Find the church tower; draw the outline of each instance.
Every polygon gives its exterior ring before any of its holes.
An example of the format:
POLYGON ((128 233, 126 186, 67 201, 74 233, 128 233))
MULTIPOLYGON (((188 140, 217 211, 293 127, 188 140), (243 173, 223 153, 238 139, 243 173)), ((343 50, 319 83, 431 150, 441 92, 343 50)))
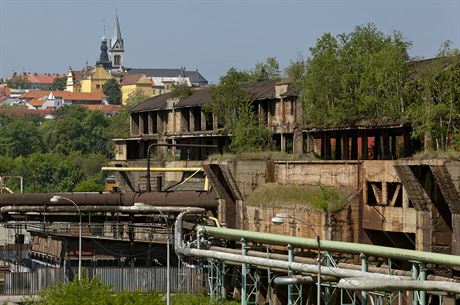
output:
POLYGON ((100 52, 100 56, 98 62, 97 60, 96 65, 101 65, 106 69, 110 69, 112 68, 112 64, 110 60, 107 52, 108 48, 107 44, 107 40, 104 35, 101 40, 100 52))
POLYGON ((124 45, 122 37, 118 18, 118 14, 116 12, 114 30, 112 38, 110 41, 110 60, 112 63, 112 67, 115 69, 119 69, 123 67, 124 67, 125 62, 124 61, 124 45))

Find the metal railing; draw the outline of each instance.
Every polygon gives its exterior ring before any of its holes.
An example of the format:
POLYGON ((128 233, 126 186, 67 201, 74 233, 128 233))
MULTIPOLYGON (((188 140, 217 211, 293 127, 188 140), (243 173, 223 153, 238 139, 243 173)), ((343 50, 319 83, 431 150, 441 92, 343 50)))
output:
MULTIPOLYGON (((86 278, 91 279, 99 277, 102 283, 111 286, 114 291, 145 291, 166 292, 166 275, 167 269, 164 265, 154 267, 128 267, 124 268, 110 267, 82 268, 83 274, 86 278)), ((4 282, 3 289, 0 289, 0 294, 9 295, 31 295, 36 294, 44 288, 51 287, 64 282, 64 270, 55 268, 41 268, 31 272, 6 272, 4 275, 4 282)), ((171 276, 171 292, 196 293, 204 287, 197 284, 201 276, 199 269, 180 269, 177 267, 170 268, 171 276)), ((67 268, 68 276, 73 274, 76 279, 77 268, 67 268)))

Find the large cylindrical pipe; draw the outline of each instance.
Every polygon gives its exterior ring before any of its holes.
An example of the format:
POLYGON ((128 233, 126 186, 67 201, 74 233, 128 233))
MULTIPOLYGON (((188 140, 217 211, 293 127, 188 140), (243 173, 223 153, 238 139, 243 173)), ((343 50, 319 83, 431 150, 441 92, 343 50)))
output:
MULTIPOLYGON (((256 257, 268 258, 280 260, 288 260, 288 256, 284 254, 261 252, 262 251, 249 250, 248 255, 256 257)), ((428 280, 437 281, 459 282, 460 281, 453 278, 449 278, 430 274, 426 276, 428 280)), ((299 256, 295 256, 293 261, 300 263, 313 264, 317 263, 317 259, 313 258, 299 256)), ((242 251, 236 249, 220 247, 216 246, 211 246, 209 250, 238 254, 242 251)), ((391 269, 391 274, 394 275, 410 278, 412 274, 411 271, 402 270, 396 269, 391 269)), ((338 268, 357 270, 361 270, 361 266, 348 263, 337 263, 338 268)), ((369 266, 368 268, 368 272, 375 273, 388 273, 389 268, 369 266)))
MULTIPOLYGON (((239 254, 226 253, 215 251, 187 248, 183 247, 182 248, 180 243, 175 252, 179 255, 203 257, 211 258, 223 261, 230 261, 270 268, 277 268, 287 270, 290 268, 294 271, 306 274, 318 274, 318 266, 316 265, 307 264, 255 257, 238 255, 239 254)), ((321 266, 321 272, 323 275, 332 276, 340 278, 351 278, 355 277, 360 278, 371 278, 386 279, 401 280, 407 278, 392 275, 371 273, 359 271, 326 266, 321 266)))
POLYGON ((356 279, 344 278, 339 281, 338 288, 350 290, 360 290, 369 291, 373 290, 384 291, 422 291, 443 292, 447 292, 456 294, 460 294, 460 284, 456 283, 441 281, 428 281, 406 280, 399 281, 387 280, 380 280, 365 278, 367 279, 356 279))
MULTIPOLYGON (((321 250, 346 253, 357 254, 363 253, 369 256, 371 256, 400 259, 408 261, 417 261, 421 262, 452 266, 460 266, 460 256, 403 249, 356 243, 325 240, 320 240, 320 246, 321 250)), ((215 237, 219 237, 228 240, 237 240, 244 238, 250 241, 264 244, 279 245, 286 246, 290 244, 296 247, 308 249, 318 249, 318 241, 315 239, 299 237, 295 237, 276 234, 249 231, 225 228, 221 228, 205 226, 201 226, 199 229, 206 233, 215 237)))
POLYGON ((62 200, 57 203, 49 202, 54 195, 59 195, 68 198, 80 206, 88 205, 93 206, 132 206, 138 202, 153 206, 169 206, 192 207, 200 207, 208 209, 217 209, 218 205, 217 199, 214 193, 195 191, 177 191, 175 192, 163 192, 141 193, 130 192, 122 193, 70 193, 48 194, 39 193, 17 194, 0 194, 0 206, 17 206, 21 205, 30 206, 39 206, 64 205, 74 205, 66 200, 62 200))
POLYGON ((311 283, 315 280, 310 276, 292 275, 294 276, 282 276, 276 277, 273 281, 275 285, 282 286, 287 285, 302 284, 306 284, 311 283))
MULTIPOLYGON (((115 212, 127 214, 157 214, 161 212, 166 213, 179 213, 185 210, 183 207, 173 207, 153 206, 143 205, 141 206, 136 205, 132 206, 79 206, 81 212, 115 212)), ((72 212, 76 212, 75 206, 7 206, 0 208, 0 213, 4 214, 5 213, 14 212, 21 213, 28 212, 47 213, 72 212)))

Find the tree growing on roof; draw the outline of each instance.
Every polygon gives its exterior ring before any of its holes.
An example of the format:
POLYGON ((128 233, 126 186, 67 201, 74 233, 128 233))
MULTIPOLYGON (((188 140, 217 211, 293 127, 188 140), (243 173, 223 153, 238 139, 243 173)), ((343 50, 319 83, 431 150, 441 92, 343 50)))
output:
POLYGON ((180 99, 183 99, 189 96, 193 93, 193 89, 185 83, 176 83, 172 86, 171 95, 172 97, 180 99))
POLYGON ((249 73, 250 81, 255 82, 259 81, 272 80, 276 80, 281 78, 280 71, 280 67, 276 57, 267 57, 265 62, 258 62, 253 69, 249 73))
POLYGON ((121 92, 120 87, 116 79, 110 79, 104 83, 103 89, 103 93, 107 96, 107 100, 109 104, 113 104, 117 105, 121 104, 121 99, 122 95, 121 92))
POLYGON ((453 47, 453 42, 450 40, 445 40, 441 45, 438 51, 437 57, 456 56, 460 55, 460 49, 456 48, 453 47))
POLYGON ((252 103, 248 94, 243 87, 250 79, 249 73, 238 71, 233 67, 225 75, 221 77, 219 86, 211 87, 210 92, 211 97, 210 102, 204 105, 204 110, 215 115, 220 125, 232 135, 232 143, 230 147, 234 152, 251 151, 259 150, 263 149, 269 138, 270 134, 267 127, 259 124, 257 116, 253 110, 252 103))
POLYGON ((397 32, 390 35, 386 35, 379 31, 374 24, 355 27, 354 31, 348 34, 343 33, 336 36, 326 33, 318 39, 315 46, 310 48, 311 56, 307 61, 307 71, 301 85, 301 93, 304 109, 305 121, 319 126, 327 124, 339 125, 350 124, 359 119, 365 117, 377 118, 382 116, 398 118, 405 113, 407 106, 404 102, 403 95, 404 80, 410 43, 397 32))
MULTIPOLYGON (((444 58, 451 64, 439 63, 432 60, 431 65, 427 65, 428 72, 423 76, 406 83, 406 98, 411 101, 408 113, 412 123, 414 137, 424 137, 425 153, 432 149, 441 150, 446 150, 453 147, 460 148, 460 63, 457 56, 452 56, 449 58, 444 58)), ((445 53, 441 56, 445 57, 445 53)))

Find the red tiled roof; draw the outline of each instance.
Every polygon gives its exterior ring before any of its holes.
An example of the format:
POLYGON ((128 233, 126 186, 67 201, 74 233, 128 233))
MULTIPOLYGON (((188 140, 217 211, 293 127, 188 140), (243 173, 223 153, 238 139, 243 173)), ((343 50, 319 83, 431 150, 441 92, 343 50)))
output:
POLYGON ((31 84, 49 84, 49 85, 53 84, 54 79, 63 77, 66 75, 62 74, 52 74, 46 73, 44 74, 28 73, 24 75, 31 84))
POLYGON ((55 97, 63 98, 64 100, 87 101, 100 101, 106 96, 102 92, 86 93, 79 92, 59 91, 34 90, 33 90, 32 90, 18 97, 21 99, 33 99, 40 98, 44 96, 48 96, 52 92, 55 97))
POLYGON ((39 107, 43 105, 43 104, 46 100, 38 98, 34 99, 33 99, 28 102, 28 104, 29 104, 34 107, 39 107))
POLYGON ((8 96, 1 96, 0 94, 0 103, 1 103, 7 99, 8 99, 8 96))

